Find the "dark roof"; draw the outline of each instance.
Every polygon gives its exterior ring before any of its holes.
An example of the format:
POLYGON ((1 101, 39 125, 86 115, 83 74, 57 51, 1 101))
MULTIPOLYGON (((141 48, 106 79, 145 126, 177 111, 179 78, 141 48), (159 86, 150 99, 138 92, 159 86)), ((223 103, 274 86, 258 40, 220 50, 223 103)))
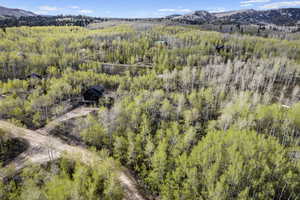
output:
POLYGON ((83 94, 84 99, 90 101, 97 101, 102 97, 105 90, 103 86, 99 85, 95 86, 93 86, 87 89, 83 94))
POLYGON ((101 97, 104 91, 104 87, 99 85, 96 86, 93 86, 88 89, 89 90, 91 90, 96 93, 100 95, 101 97))
POLYGON ((159 44, 168 45, 168 42, 166 41, 160 40, 162 41, 156 41, 155 44, 158 45, 159 44))
POLYGON ((32 73, 28 75, 27 76, 28 80, 30 78, 35 78, 42 79, 42 76, 36 73, 32 73))

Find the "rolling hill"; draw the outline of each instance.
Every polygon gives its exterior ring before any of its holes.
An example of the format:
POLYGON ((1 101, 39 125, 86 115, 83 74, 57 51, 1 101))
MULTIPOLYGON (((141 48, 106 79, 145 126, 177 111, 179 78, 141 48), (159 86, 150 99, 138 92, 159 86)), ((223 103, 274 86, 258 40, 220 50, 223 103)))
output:
POLYGON ((300 23, 300 8, 282 8, 284 9, 262 10, 252 10, 254 9, 246 10, 241 10, 225 12, 215 13, 210 13, 206 11, 196 11, 192 13, 184 15, 169 17, 173 20, 196 24, 203 23, 221 23, 232 24, 236 23, 243 24, 265 24, 288 25, 292 25, 300 23))
POLYGON ((17 18, 22 17, 37 16, 35 13, 28 11, 27 11, 20 9, 16 9, 8 8, 1 6, 0 7, 0 17, 15 17, 17 18))

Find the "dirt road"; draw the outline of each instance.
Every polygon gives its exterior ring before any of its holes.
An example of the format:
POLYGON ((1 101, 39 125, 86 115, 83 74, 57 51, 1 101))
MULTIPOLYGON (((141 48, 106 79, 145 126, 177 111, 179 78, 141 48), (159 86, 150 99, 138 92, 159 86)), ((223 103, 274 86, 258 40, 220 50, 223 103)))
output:
MULTIPOLYGON (((80 155, 83 162, 87 163, 91 162, 95 155, 94 153, 80 146, 72 146, 67 144, 63 142, 59 139, 47 134, 47 130, 57 123, 80 116, 86 115, 93 111, 88 111, 88 109, 80 108, 80 110, 76 109, 57 119, 52 122, 42 130, 45 134, 40 133, 41 130, 37 131, 33 131, 28 129, 18 127, 12 124, 5 121, 0 121, 0 128, 10 133, 12 137, 20 138, 24 139, 29 142, 29 147, 26 152, 23 153, 19 156, 10 164, 16 168, 14 169, 19 170, 25 167, 29 164, 32 163, 40 164, 46 162, 59 158, 62 153, 65 152, 71 155, 80 155)), ((135 180, 126 169, 119 171, 119 180, 125 190, 125 196, 124 200, 147 200, 139 191, 135 180)))
POLYGON ((42 133, 40 134, 47 135, 52 130, 59 124, 65 121, 69 121, 68 120, 81 117, 86 116, 91 113, 96 111, 100 109, 96 108, 92 108, 81 106, 55 119, 49 123, 44 127, 40 129, 37 130, 37 132, 42 133))

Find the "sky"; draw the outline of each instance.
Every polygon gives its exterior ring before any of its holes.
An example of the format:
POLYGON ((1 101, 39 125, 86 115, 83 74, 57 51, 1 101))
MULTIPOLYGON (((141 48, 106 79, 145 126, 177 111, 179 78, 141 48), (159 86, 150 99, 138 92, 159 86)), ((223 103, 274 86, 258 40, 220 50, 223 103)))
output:
POLYGON ((5 7, 25 9, 43 15, 54 15, 63 14, 82 15, 102 17, 124 17, 128 18, 145 17, 160 17, 175 14, 185 14, 197 10, 206 10, 212 12, 218 12, 242 9, 256 9, 260 10, 265 9, 272 9, 288 7, 300 7, 300 0, 0 0, 0 5, 5 7))

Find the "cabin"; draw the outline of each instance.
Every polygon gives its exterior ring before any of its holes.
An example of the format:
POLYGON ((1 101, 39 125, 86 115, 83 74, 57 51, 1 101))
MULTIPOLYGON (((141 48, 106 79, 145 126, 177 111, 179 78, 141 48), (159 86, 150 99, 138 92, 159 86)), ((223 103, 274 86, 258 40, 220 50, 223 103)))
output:
POLYGON ((6 95, 0 94, 0 100, 4 99, 5 97, 6 99, 6 95))
POLYGON ((223 49, 224 51, 225 46, 223 45, 217 45, 215 48, 218 53, 220 53, 223 49))
POLYGON ((289 155, 293 160, 298 161, 300 160, 300 151, 298 150, 293 150, 295 151, 291 151, 289 154, 289 155))
POLYGON ((168 46, 168 42, 166 41, 156 41, 155 44, 155 46, 166 47, 168 46))
POLYGON ((42 76, 38 74, 34 73, 30 74, 25 77, 28 79, 42 79, 42 76))
POLYGON ((104 87, 100 85, 96 85, 98 86, 93 86, 89 88, 83 93, 83 97, 85 102, 91 102, 98 103, 100 98, 104 95, 104 91, 105 91, 104 87))

